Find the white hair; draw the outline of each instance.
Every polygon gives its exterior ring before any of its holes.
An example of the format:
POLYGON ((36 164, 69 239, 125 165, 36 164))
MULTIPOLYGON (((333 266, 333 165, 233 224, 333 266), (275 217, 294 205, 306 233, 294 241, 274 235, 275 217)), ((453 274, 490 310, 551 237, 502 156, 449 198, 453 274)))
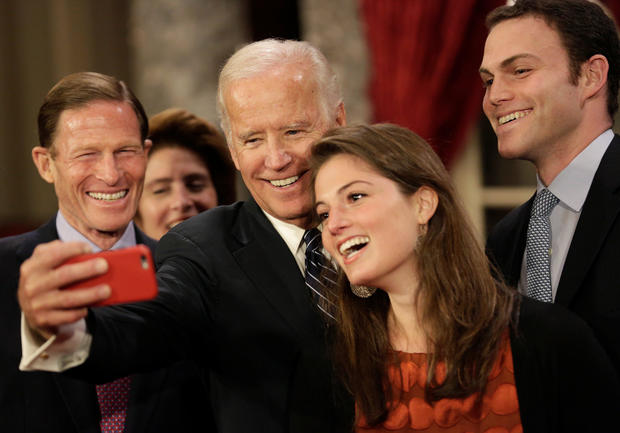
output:
POLYGON ((220 72, 219 76, 217 98, 217 110, 221 126, 230 144, 230 127, 228 114, 224 99, 224 93, 231 83, 241 79, 249 78, 279 66, 294 63, 303 63, 307 64, 317 84, 319 91, 319 100, 324 116, 329 116, 343 101, 341 90, 336 76, 322 53, 308 42, 302 41, 275 39, 271 38, 248 44, 237 51, 227 61, 220 72))

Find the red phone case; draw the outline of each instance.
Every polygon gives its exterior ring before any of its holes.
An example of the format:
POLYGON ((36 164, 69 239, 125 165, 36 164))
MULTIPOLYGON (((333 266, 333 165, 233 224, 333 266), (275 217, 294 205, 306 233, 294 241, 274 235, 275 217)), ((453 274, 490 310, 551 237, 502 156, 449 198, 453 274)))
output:
POLYGON ((157 285, 152 257, 149 248, 143 245, 116 250, 109 250, 96 253, 80 255, 69 259, 65 264, 80 262, 98 257, 104 257, 108 263, 108 271, 104 274, 65 286, 64 289, 73 289, 91 287, 100 284, 108 284, 112 292, 109 298, 92 306, 99 306, 133 302, 151 299, 157 295, 157 285))

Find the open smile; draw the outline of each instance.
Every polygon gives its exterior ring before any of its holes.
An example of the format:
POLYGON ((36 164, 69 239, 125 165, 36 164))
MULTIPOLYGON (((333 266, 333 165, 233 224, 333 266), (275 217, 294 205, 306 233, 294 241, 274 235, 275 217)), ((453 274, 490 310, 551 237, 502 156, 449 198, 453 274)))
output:
POLYGON ((128 193, 128 189, 126 189, 113 193, 91 192, 87 192, 88 196, 96 200, 107 201, 113 201, 121 199, 125 197, 128 193))
POLYGON ((498 123, 500 126, 526 116, 533 110, 530 109, 526 110, 516 111, 500 117, 498 117, 498 123))
POLYGON ((341 255, 346 259, 350 259, 356 255, 367 245, 370 240, 368 236, 357 236, 352 238, 348 239, 341 244, 338 249, 341 255))
POLYGON ((301 173, 301 174, 288 177, 283 179, 279 179, 269 180, 268 181, 271 185, 276 187, 279 188, 284 188, 294 184, 297 183, 298 180, 303 177, 303 176, 306 172, 301 173))

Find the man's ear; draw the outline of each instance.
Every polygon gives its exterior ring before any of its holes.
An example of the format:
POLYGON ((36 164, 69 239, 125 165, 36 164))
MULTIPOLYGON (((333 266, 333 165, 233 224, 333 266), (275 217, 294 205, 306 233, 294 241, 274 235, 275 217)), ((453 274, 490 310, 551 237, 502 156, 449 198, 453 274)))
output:
POLYGON ((336 117, 336 124, 339 126, 345 126, 346 124, 346 112, 344 104, 344 102, 340 102, 340 103, 337 108, 336 117))
POLYGON ((427 224, 436 211, 438 204, 438 196, 435 190, 426 186, 422 186, 412 196, 417 207, 418 211, 417 224, 427 224))
POLYGON ((143 146, 144 152, 146 157, 148 157, 149 151, 151 150, 152 146, 152 141, 149 139, 145 139, 144 142, 143 146))
POLYGON ((605 100, 606 104, 606 95, 604 90, 607 80, 609 68, 609 64, 607 58, 597 53, 585 61, 581 68, 581 75, 580 79, 582 82, 583 94, 582 103, 600 93, 605 100))
POLYGON ((37 146, 32 149, 32 155, 33 161, 41 177, 47 182, 53 184, 54 182, 54 176, 52 168, 53 162, 51 155, 51 153, 49 149, 41 146, 37 146))
POLYGON ((235 146, 232 142, 232 140, 228 142, 228 146, 231 157, 232 160, 237 170, 240 171, 238 160, 237 150, 236 150, 235 146))

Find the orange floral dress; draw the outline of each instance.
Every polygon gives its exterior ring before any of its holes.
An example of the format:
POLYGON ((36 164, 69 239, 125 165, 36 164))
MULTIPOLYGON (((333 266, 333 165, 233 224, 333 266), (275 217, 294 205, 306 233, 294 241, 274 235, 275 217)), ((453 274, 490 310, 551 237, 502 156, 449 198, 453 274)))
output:
MULTIPOLYGON (((424 398, 424 388, 427 372, 427 354, 397 352, 398 362, 389 367, 388 374, 392 386, 393 398, 389 404, 390 408, 387 420, 379 426, 369 427, 362 415, 358 417, 356 432, 361 433, 375 432, 379 433, 392 432, 404 433, 413 432, 440 433, 523 433, 514 377, 512 354, 509 340, 506 338, 505 348, 500 353, 491 374, 480 404, 475 404, 478 395, 474 394, 466 398, 447 398, 428 404, 424 398)), ((445 379, 445 364, 439 363, 437 367, 437 378, 440 383, 445 379)))

